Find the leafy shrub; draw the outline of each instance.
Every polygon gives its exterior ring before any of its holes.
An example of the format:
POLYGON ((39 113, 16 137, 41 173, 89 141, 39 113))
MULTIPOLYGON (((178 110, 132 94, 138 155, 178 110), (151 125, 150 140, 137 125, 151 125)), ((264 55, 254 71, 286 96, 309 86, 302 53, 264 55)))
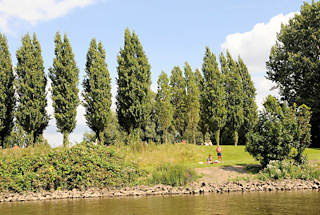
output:
POLYGON ((281 105, 274 97, 268 96, 264 104, 264 111, 259 116, 259 121, 255 131, 250 131, 247 135, 247 139, 246 150, 258 160, 264 168, 271 160, 282 160, 290 158, 294 159, 298 163, 300 164, 304 162, 303 151, 311 144, 310 125, 309 123, 311 114, 310 108, 304 105, 299 106, 297 109, 296 104, 289 108, 286 103, 281 105))
POLYGON ((45 153, 26 154, 19 158, 3 156, 0 160, 0 191, 13 191, 17 192, 28 191, 50 190, 65 189, 85 189, 93 187, 119 186, 132 184, 137 182, 139 176, 142 174, 135 165, 131 164, 125 163, 123 158, 118 155, 115 151, 101 145, 95 145, 87 143, 85 144, 78 144, 71 148, 53 149, 45 153))
POLYGON ((281 161, 270 161, 270 163, 259 173, 259 177, 261 180, 272 179, 301 179, 305 180, 318 179, 320 178, 320 170, 312 167, 313 166, 307 165, 309 164, 298 165, 292 161, 288 160, 283 160, 281 161))
POLYGON ((158 166, 152 173, 152 177, 148 180, 150 184, 161 184, 175 186, 181 186, 185 185, 190 182, 194 181, 197 177, 197 176, 194 170, 192 170, 180 165, 172 165, 169 163, 158 166))

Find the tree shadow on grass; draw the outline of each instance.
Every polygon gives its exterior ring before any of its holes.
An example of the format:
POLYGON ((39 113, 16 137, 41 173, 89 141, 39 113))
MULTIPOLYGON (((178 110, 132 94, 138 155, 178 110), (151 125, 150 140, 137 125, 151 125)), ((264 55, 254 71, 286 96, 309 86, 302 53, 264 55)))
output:
POLYGON ((220 168, 226 171, 241 173, 247 173, 256 174, 261 170, 261 166, 257 164, 237 164, 233 166, 231 165, 225 165, 220 168))

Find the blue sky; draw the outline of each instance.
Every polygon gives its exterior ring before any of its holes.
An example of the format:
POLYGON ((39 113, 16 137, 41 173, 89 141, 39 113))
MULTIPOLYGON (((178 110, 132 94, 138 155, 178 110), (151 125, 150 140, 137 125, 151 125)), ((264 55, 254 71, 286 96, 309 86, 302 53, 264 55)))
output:
MULTIPOLYGON (((151 66, 153 89, 156 89, 156 81, 162 69, 169 74, 174 65, 183 66, 184 62, 188 61, 193 69, 201 67, 205 46, 209 46, 216 55, 228 48, 234 57, 241 56, 247 64, 257 88, 257 102, 260 107, 264 96, 269 93, 272 84, 264 78, 265 72, 264 63, 275 39, 276 32, 280 31, 280 22, 286 23, 293 13, 299 11, 303 1, 299 0, 283 0, 279 1, 271 0, 227 0, 223 1, 207 0, 178 0, 173 1, 164 0, 160 1, 148 0, 0 0, 0 31, 6 34, 13 60, 15 65, 15 53, 21 44, 21 38, 26 32, 36 33, 41 44, 46 70, 51 66, 54 55, 54 45, 53 40, 55 32, 67 33, 71 43, 77 64, 80 70, 80 81, 84 75, 85 58, 90 40, 94 37, 99 41, 101 40, 106 50, 108 68, 110 72, 113 84, 113 93, 116 92, 115 80, 116 76, 117 56, 123 44, 123 36, 126 26, 137 33, 148 57, 151 66)), ((71 136, 72 141, 80 141, 84 131, 89 129, 85 126, 83 114, 84 110, 80 106, 78 117, 78 127, 71 136)), ((53 119, 45 133, 51 145, 57 146, 61 144, 61 135, 56 132, 53 119)), ((52 108, 48 107, 49 111, 52 115, 52 108)))

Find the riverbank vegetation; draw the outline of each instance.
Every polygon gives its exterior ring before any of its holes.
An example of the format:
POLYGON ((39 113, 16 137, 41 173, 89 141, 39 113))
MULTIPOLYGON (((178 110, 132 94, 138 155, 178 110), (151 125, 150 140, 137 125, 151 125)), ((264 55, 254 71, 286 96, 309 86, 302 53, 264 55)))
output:
POLYGON ((53 149, 43 146, 30 147, 23 149, 11 149, 0 151, 0 191, 10 191, 14 192, 50 190, 64 190, 96 188, 134 185, 139 183, 139 177, 144 175, 133 162, 126 162, 115 150, 99 145, 87 144, 83 143, 70 148, 57 148, 53 149))
POLYGON ((88 143, 82 143, 69 148, 52 148, 41 145, 31 147, 16 149, 5 149, 0 152, 0 191, 22 192, 27 191, 38 192, 42 190, 52 191, 55 190, 69 190, 76 189, 83 190, 91 188, 99 188, 133 186, 141 184, 148 185, 153 185, 159 183, 174 186, 183 186, 201 177, 195 173, 194 169, 203 167, 240 165, 248 167, 252 174, 252 179, 288 179, 292 178, 305 179, 320 179, 320 150, 316 149, 307 149, 305 154, 312 162, 300 167, 292 163, 285 163, 286 161, 279 163, 273 162, 265 169, 261 173, 255 172, 259 167, 257 161, 252 158, 248 153, 244 151, 244 146, 223 146, 224 163, 214 164, 206 164, 206 159, 209 153, 214 154, 215 147, 211 146, 201 146, 189 144, 178 144, 146 145, 143 149, 138 151, 125 145, 121 146, 111 146, 107 147, 100 145, 95 145, 88 143))

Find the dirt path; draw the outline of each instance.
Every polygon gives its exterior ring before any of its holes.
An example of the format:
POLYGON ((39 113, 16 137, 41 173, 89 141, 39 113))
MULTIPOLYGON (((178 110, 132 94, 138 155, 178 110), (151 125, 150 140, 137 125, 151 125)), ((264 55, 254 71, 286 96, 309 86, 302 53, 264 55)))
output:
POLYGON ((204 175, 199 179, 199 181, 208 183, 221 184, 227 182, 232 179, 239 177, 243 178, 252 176, 253 175, 249 173, 244 166, 222 166, 218 167, 213 167, 195 168, 196 172, 200 175, 204 175))

